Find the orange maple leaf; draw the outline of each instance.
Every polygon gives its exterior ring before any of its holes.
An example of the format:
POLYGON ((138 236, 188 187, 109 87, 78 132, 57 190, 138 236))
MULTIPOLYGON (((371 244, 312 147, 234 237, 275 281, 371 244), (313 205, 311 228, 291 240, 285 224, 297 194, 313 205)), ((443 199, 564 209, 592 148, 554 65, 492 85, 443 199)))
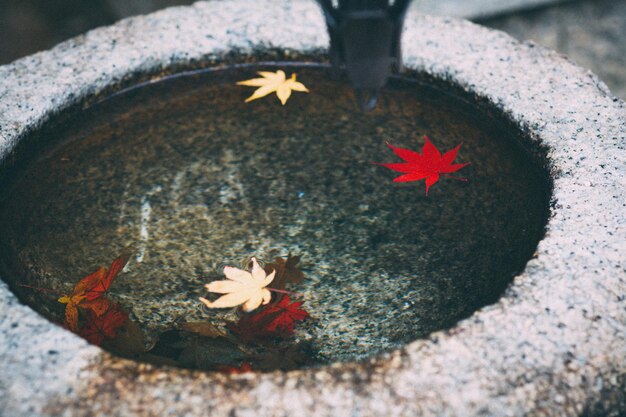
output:
POLYGON ((93 311, 97 316, 101 316, 109 309, 111 302, 104 296, 117 275, 125 266, 132 253, 130 250, 125 250, 120 256, 113 261, 109 269, 101 267, 96 271, 78 282, 70 295, 65 295, 59 298, 58 303, 66 304, 65 317, 65 324, 70 331, 78 332, 78 308, 80 307, 93 311))
POLYGON ((377 163, 377 164, 405 174, 394 179, 393 182, 403 182, 416 181, 425 179, 427 196, 430 187, 437 182, 442 174, 450 178, 466 181, 466 178, 460 178, 452 177, 446 174, 458 171, 470 163, 451 164, 456 157, 461 144, 446 153, 442 156, 440 152, 432 143, 427 136, 424 136, 425 142, 421 154, 415 151, 402 148, 396 147, 388 143, 387 144, 405 163, 377 163))

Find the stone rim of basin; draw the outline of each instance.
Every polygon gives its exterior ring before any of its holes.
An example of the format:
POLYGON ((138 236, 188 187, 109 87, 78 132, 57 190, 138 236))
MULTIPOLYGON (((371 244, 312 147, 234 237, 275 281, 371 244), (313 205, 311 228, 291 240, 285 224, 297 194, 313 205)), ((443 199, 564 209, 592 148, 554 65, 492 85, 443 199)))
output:
MULTIPOLYGON (((626 239, 623 227, 626 119, 625 106, 592 74, 554 53, 532 44, 521 44, 504 34, 458 20, 420 16, 413 10, 407 17, 403 41, 406 67, 449 82, 497 108, 529 138, 528 150, 545 149, 554 185, 552 209, 545 238, 538 244, 537 253, 497 303, 484 308, 451 328, 370 361, 282 373, 231 376, 157 367, 116 358, 44 319, 17 300, 2 281, 0 285, 0 371, 2 375, 0 415, 139 415, 183 414, 238 415, 498 415, 573 415, 623 411, 626 406, 626 279, 620 254, 626 239)), ((280 1, 265 4, 251 0, 231 0, 170 9, 100 29, 0 68, 0 160, 5 162, 20 139, 65 108, 93 98, 139 74, 156 74, 165 68, 202 66, 221 61, 233 51, 252 57, 278 49, 316 55, 328 45, 323 19, 314 2, 302 0, 280 1)))

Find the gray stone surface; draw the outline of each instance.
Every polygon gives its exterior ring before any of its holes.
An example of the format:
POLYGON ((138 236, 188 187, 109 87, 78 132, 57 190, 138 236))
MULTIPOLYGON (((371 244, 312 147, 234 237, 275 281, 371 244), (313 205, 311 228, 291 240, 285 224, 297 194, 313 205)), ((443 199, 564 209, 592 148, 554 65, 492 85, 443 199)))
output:
POLYGON ((622 98, 626 98, 626 0, 598 0, 594 1, 567 3, 554 7, 523 13, 519 13, 497 18, 481 20, 480 23, 493 28, 502 30, 521 40, 531 40, 562 53, 577 64, 594 71, 609 87, 613 93, 622 98))
MULTIPOLYGON (((623 102, 614 97, 597 77, 549 51, 532 44, 521 44, 506 35, 461 21, 421 16, 413 12, 408 15, 404 44, 406 66, 449 81, 491 102, 529 136, 528 148, 545 147, 554 182, 553 207, 546 237, 540 243, 537 252, 497 304, 484 308, 449 331, 439 332, 372 361, 282 373, 228 376, 155 367, 115 358, 51 323, 18 302, 4 284, 0 287, 0 412, 3 416, 102 415, 320 416, 517 415, 555 416, 616 415, 626 412, 626 275, 624 263, 626 233, 624 229, 626 113, 623 102)), ((66 42, 50 51, 28 57, 0 69, 0 155, 3 161, 23 136, 60 110, 120 82, 133 72, 157 72, 163 67, 218 60, 233 48, 245 55, 271 47, 316 51, 327 45, 323 22, 316 5, 308 1, 272 1, 271 8, 251 0, 200 3, 125 21, 66 42)))

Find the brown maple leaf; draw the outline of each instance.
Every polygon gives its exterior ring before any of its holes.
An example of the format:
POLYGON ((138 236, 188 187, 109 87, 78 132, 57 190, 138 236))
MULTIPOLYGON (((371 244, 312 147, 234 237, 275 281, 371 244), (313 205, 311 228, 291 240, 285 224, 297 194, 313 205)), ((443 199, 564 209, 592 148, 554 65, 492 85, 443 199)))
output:
POLYGON ((301 257, 300 255, 292 256, 290 252, 286 259, 279 257, 275 258, 274 262, 269 263, 264 266, 264 270, 268 273, 272 271, 277 271, 271 286, 274 289, 284 290, 287 284, 296 284, 300 283, 305 279, 305 275, 303 273, 298 267, 301 257))
POLYGON ((416 181, 425 179, 426 187, 426 194, 428 194, 429 188, 439 180, 442 174, 448 177, 463 181, 467 180, 464 178, 458 178, 446 175, 457 171, 470 163, 452 164, 457 154, 461 144, 446 153, 442 156, 440 152, 432 143, 427 136, 424 136, 425 142, 421 154, 415 151, 402 148, 396 147, 388 143, 387 144, 405 163, 377 163, 377 164, 405 174, 394 179, 393 182, 403 182, 416 181))

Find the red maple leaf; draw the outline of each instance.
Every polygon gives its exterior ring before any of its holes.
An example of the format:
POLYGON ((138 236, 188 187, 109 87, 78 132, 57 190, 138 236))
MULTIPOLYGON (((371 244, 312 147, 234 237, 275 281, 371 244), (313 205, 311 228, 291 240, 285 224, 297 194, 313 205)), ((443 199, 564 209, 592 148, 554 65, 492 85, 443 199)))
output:
POLYGON ((404 163, 376 163, 391 169, 405 174, 394 179, 393 182, 403 182, 416 181, 425 179, 427 196, 430 187, 437 182, 442 174, 450 178, 466 181, 466 178, 460 178, 452 177, 447 174, 457 171, 470 163, 452 164, 457 154, 461 144, 450 150, 442 156, 440 152, 432 143, 427 136, 424 136, 425 142, 421 154, 415 151, 402 148, 396 147, 388 143, 387 144, 397 155, 405 161, 404 163))
POLYGON ((121 310, 118 304, 111 303, 109 308, 104 314, 99 316, 97 313, 92 310, 88 310, 86 323, 80 330, 78 334, 93 344, 100 346, 105 339, 115 339, 117 335, 117 331, 124 326, 128 318, 128 314, 121 310))
POLYGON ((278 303, 271 305, 264 311, 261 312, 272 318, 266 325, 266 329, 271 332, 277 332, 288 335, 292 335, 294 328, 294 322, 303 320, 309 316, 305 310, 301 309, 302 301, 291 303, 289 296, 285 294, 278 303))
POLYGON ((291 303, 291 298, 287 295, 283 295, 277 303, 267 305, 263 307, 257 312, 253 314, 244 315, 240 320, 238 324, 231 329, 245 340, 250 340, 257 339, 269 336, 289 336, 293 335, 294 327, 295 322, 303 320, 310 316, 307 312, 301 308, 302 302, 300 301, 291 303))
POLYGON ((269 304, 267 307, 255 314, 255 321, 263 324, 263 328, 269 333, 280 333, 286 335, 293 335, 293 326, 296 321, 304 320, 310 314, 300 308, 302 301, 297 301, 293 303, 287 294, 281 297, 279 302, 275 304, 269 304))

